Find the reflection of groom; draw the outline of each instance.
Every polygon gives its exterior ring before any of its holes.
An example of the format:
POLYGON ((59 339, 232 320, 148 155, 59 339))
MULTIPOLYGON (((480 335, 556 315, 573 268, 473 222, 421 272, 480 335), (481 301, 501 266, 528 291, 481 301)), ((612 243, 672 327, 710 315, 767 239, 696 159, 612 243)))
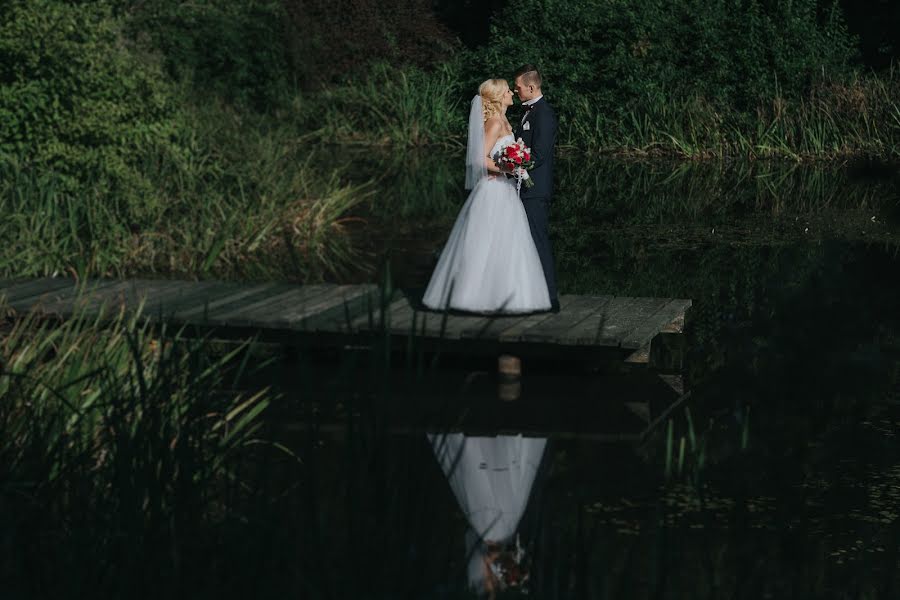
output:
POLYGON ((551 310, 558 313, 559 307, 557 293, 554 262, 549 234, 548 214, 553 190, 553 154, 557 136, 557 118, 553 109, 543 97, 541 90, 542 78, 537 68, 531 64, 520 67, 516 72, 514 84, 516 92, 522 102, 524 113, 521 123, 515 130, 516 139, 521 138, 532 151, 535 166, 528 172, 535 184, 529 188, 522 186, 520 196, 526 211, 531 231, 542 265, 552 306, 551 310))

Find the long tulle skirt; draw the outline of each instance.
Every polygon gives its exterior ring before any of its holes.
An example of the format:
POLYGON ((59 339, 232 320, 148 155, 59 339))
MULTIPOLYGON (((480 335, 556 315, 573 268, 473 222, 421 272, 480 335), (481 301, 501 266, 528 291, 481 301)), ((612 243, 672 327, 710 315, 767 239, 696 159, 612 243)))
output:
POLYGON ((460 211, 425 293, 422 303, 435 310, 451 309, 481 313, 523 313, 549 309, 551 304, 541 262, 531 235, 528 219, 513 182, 504 178, 486 177, 477 183, 460 211))

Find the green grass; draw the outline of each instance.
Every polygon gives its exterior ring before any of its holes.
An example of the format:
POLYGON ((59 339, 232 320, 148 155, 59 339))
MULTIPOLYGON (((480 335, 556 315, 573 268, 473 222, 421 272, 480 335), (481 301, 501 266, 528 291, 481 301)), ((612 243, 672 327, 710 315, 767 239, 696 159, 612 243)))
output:
POLYGON ((728 107, 715 107, 702 98, 669 98, 661 95, 637 99, 634 106, 617 117, 596 114, 589 98, 569 111, 569 117, 561 132, 561 144, 570 150, 585 148, 599 152, 638 157, 672 157, 691 160, 736 158, 751 159, 770 158, 835 161, 858 156, 900 158, 900 76, 893 70, 882 76, 859 76, 852 81, 819 85, 803 98, 793 100, 777 97, 759 102, 753 112, 742 113, 728 107))
POLYGON ((460 133, 465 133, 468 116, 468 97, 464 101, 459 94, 457 74, 451 66, 443 65, 427 72, 414 68, 399 69, 380 62, 368 69, 368 76, 345 84, 322 90, 314 100, 323 126, 319 131, 321 141, 329 143, 406 146, 437 146, 464 147, 465 140, 460 140, 460 133))
POLYGON ((242 378, 246 345, 217 356, 205 340, 189 340, 167 331, 152 331, 142 324, 140 315, 109 314, 97 316, 82 314, 60 324, 31 315, 0 325, 0 500, 4 515, 4 546, 21 548, 20 552, 3 551, 5 570, 34 578, 16 576, 7 592, 13 597, 48 597, 119 596, 136 581, 190 565, 193 549, 213 543, 215 527, 237 517, 232 503, 244 477, 242 462, 256 444, 262 415, 274 395, 266 389, 244 395, 229 391, 228 385, 242 378))
MULTIPOLYGON (((596 99, 585 95, 575 105, 554 105, 561 117, 559 142, 561 153, 592 152, 634 157, 669 157, 692 160, 734 158, 780 158, 796 160, 839 160, 855 156, 900 157, 900 76, 895 68, 881 75, 857 75, 852 80, 819 84, 801 98, 761 98, 750 108, 715 105, 703 97, 672 97, 659 93, 637 98, 615 113, 600 111, 596 99)), ((295 104, 316 127, 307 129, 321 143, 427 149, 436 146, 459 149, 465 145, 468 98, 451 63, 430 71, 379 64, 358 80, 298 97, 295 104)))
POLYGON ((0 163, 0 211, 7 216, 0 225, 0 275, 28 276, 67 273, 79 276, 118 276, 159 273, 184 277, 257 278, 279 276, 306 281, 317 280, 330 273, 338 273, 355 259, 346 231, 348 211, 371 196, 371 187, 363 183, 350 185, 338 179, 334 171, 310 166, 308 140, 285 126, 272 128, 270 120, 248 119, 220 105, 186 111, 177 151, 161 149, 143 170, 155 184, 153 192, 139 198, 119 198, 89 187, 78 193, 65 189, 53 173, 36 171, 11 160, 0 163))

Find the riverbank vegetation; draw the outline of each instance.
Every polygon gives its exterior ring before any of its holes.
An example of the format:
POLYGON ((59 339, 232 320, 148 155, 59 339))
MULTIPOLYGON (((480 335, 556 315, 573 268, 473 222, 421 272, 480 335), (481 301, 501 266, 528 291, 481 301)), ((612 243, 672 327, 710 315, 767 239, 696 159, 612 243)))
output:
MULTIPOLYGON (((96 318, 84 313, 62 324, 30 315, 13 323, 0 323, 0 532, 0 572, 6 582, 5 594, 12 598, 151 596, 150 590, 167 595, 195 586, 193 564, 241 519, 236 500, 247 495, 243 485, 247 458, 256 448, 271 448, 257 439, 262 415, 275 395, 265 388, 245 395, 233 388, 244 376, 240 358, 247 355, 247 345, 216 353, 207 341, 183 339, 172 331, 149 330, 137 316, 109 313, 102 328, 96 318)), ((7 314, 0 300, 0 314, 7 314)))
POLYGON ((521 61, 535 61, 546 71, 546 92, 561 116, 560 153, 580 160, 587 156, 830 160, 861 156, 894 159, 900 156, 900 74, 893 66, 874 71, 858 64, 857 39, 847 31, 839 4, 815 0, 784 3, 683 2, 674 7, 658 0, 628 3, 577 3, 534 0, 471 11, 472 25, 485 24, 484 39, 462 43, 469 30, 451 29, 450 6, 439 3, 259 0, 247 3, 110 0, 73 4, 58 0, 0 1, 0 199, 5 215, 0 275, 35 275, 69 271, 83 276, 166 272, 195 277, 266 277, 272 273, 255 265, 254 255, 274 256, 295 278, 307 281, 338 273, 352 261, 345 220, 354 206, 369 199, 370 187, 334 167, 350 145, 385 155, 408 149, 430 157, 437 146, 456 153, 462 147, 470 93, 487 75, 509 76, 521 61), (333 153, 335 160, 310 159, 314 151, 333 153))

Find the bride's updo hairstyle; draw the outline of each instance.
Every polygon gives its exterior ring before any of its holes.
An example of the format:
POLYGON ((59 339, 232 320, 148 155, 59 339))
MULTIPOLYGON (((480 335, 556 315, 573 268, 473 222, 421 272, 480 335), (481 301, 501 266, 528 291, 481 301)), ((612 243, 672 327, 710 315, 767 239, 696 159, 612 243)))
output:
POLYGON ((489 79, 480 84, 478 92, 482 99, 484 118, 485 122, 492 117, 496 115, 501 114, 502 110, 501 104, 504 93, 509 89, 509 85, 507 81, 503 79, 489 79))

